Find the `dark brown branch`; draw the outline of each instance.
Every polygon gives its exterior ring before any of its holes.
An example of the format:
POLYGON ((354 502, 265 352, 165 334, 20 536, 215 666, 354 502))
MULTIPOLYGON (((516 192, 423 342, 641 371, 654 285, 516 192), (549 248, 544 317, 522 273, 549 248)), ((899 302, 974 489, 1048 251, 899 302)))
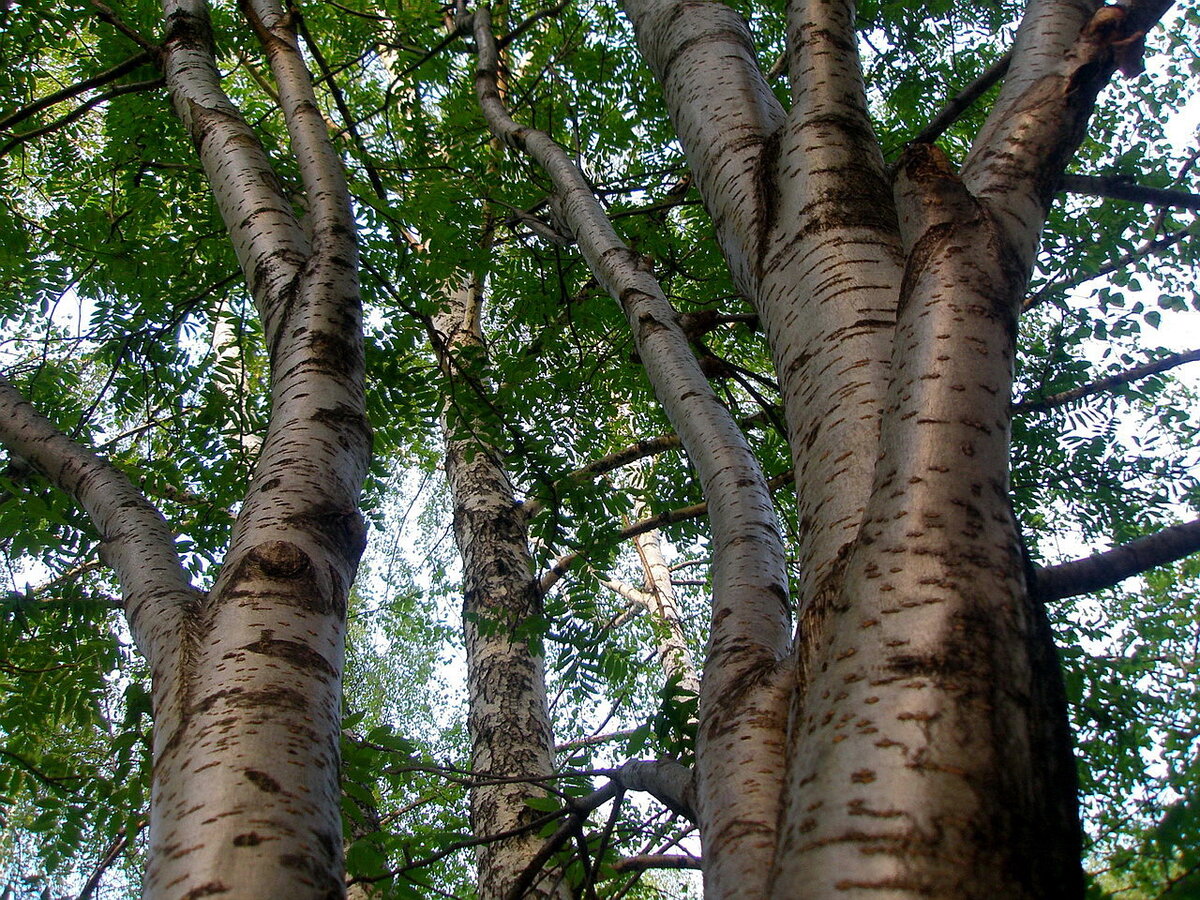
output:
POLYGON ((96 11, 97 17, 114 27, 134 43, 151 53, 157 58, 161 52, 160 46, 123 21, 114 10, 99 0, 90 0, 91 5, 96 11))
POLYGON ((68 113, 52 122, 38 128, 15 135, 0 147, 0 156, 4 156, 16 146, 32 139, 57 130, 76 120, 95 107, 121 95, 161 87, 164 83, 163 77, 120 85, 89 99, 68 113))
POLYGON ((557 16, 568 4, 571 0, 560 0, 552 6, 539 11, 532 14, 497 41, 497 48, 501 50, 538 22, 546 18, 557 16))
POLYGON ((1041 601, 1049 602, 1114 586, 1124 579, 1138 575, 1158 566, 1165 565, 1200 551, 1200 518, 1190 522, 1168 527, 1156 533, 1084 559, 1039 569, 1036 578, 1036 594, 1041 601))
POLYGON ((1171 369, 1190 362, 1200 360, 1200 349, 1190 351, 1175 353, 1168 356, 1073 389, 1039 399, 1023 400, 1013 405, 1014 415, 1047 411, 1096 394, 1110 391, 1115 388, 1171 369))
POLYGON ((1122 269, 1134 262, 1168 248, 1188 237, 1196 231, 1196 224, 1193 224, 1161 237, 1147 240, 1137 248, 1109 262, 1090 272, 1066 280, 1048 282, 1024 301, 1022 310, 1027 312, 1044 302, 1053 294, 1061 294, 1090 281, 1113 273, 1122 269))
POLYGON ((1003 55, 1000 59, 948 102, 945 108, 923 129, 909 142, 914 144, 931 143, 944 133, 978 98, 1003 78, 1007 72, 1012 60, 1012 50, 1003 55))
POLYGON ((703 860, 698 857, 675 854, 643 854, 622 859, 615 862, 612 867, 617 873, 638 872, 654 869, 702 869, 703 860))
POLYGON ((152 60, 153 56, 150 52, 143 50, 120 63, 96 75, 42 97, 16 110, 0 119, 0 131, 11 129, 13 126, 54 105, 111 82, 152 60))
MULTIPOLYGON (((668 434, 640 441, 598 459, 564 476, 553 483, 552 490, 555 495, 598 476, 636 461, 680 446, 680 438, 674 434, 668 434)), ((536 499, 528 499, 522 505, 522 511, 528 516, 534 515, 546 507, 546 502, 536 499)))
POLYGON ((615 779, 600 789, 587 796, 574 801, 562 812, 569 813, 567 818, 545 842, 521 873, 506 897, 510 900, 521 900, 549 860, 575 832, 581 820, 604 803, 615 798, 619 804, 624 792, 615 779))
POLYGON ((388 23, 392 21, 389 17, 368 12, 356 10, 333 0, 321 0, 326 4, 348 14, 365 19, 369 21, 388 23))
MULTIPOLYGON (((685 507, 665 511, 634 523, 620 530, 615 537, 619 540, 625 540, 668 525, 704 516, 708 511, 708 503, 702 502, 685 507)), ((581 555, 579 550, 560 557, 539 579, 539 588, 544 594, 560 580, 581 555)), ((767 481, 768 490, 774 491, 791 482, 794 473, 790 470, 767 481)))
POLYGON ((1157 206, 1200 211, 1200 194, 1168 189, 1153 188, 1136 184, 1120 176, 1093 176, 1068 174, 1063 176, 1059 191, 1157 206))
POLYGON ((80 775, 70 775, 56 776, 48 774, 20 755, 4 747, 0 747, 0 754, 14 762, 41 784, 59 794, 64 795, 68 793, 77 794, 81 791, 77 788, 64 786, 64 782, 78 782, 85 779, 80 775))
POLYGON ((567 819, 544 844, 526 867, 508 895, 509 900, 520 900, 548 861, 579 828, 589 814, 610 800, 615 800, 618 807, 627 790, 648 792, 674 813, 694 821, 695 817, 691 770, 681 764, 671 760, 633 760, 608 773, 612 779, 608 784, 585 797, 570 800, 566 810, 569 814, 567 819))
MULTIPOLYGON (((101 877, 129 844, 129 837, 124 826, 122 826, 103 857, 97 865, 77 895, 76 900, 89 900, 99 883, 101 877)), ((135 824, 135 835, 146 824, 144 819, 135 824)))
MULTIPOLYGON (((675 433, 646 439, 613 452, 557 479, 552 485, 552 493, 556 496, 563 491, 613 470, 680 446, 680 439, 675 433)), ((741 420, 739 424, 742 429, 765 426, 772 423, 772 416, 778 409, 767 410, 741 420)), ((547 506, 547 501, 532 498, 524 501, 521 508, 527 517, 537 514, 547 506)))

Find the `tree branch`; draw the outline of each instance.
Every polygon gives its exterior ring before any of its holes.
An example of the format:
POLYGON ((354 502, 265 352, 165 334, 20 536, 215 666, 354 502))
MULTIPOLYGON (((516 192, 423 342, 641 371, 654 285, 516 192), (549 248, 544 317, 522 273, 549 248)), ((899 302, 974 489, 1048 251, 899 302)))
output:
POLYGON ((56 104, 111 82, 144 64, 153 61, 154 57, 149 51, 143 50, 120 63, 96 75, 61 89, 36 100, 0 118, 0 131, 10 129, 17 124, 56 104))
POLYGON ((617 769, 613 776, 625 790, 645 792, 650 794, 672 812, 693 822, 697 821, 693 774, 691 769, 673 760, 662 759, 658 760, 633 760, 625 763, 617 769))
POLYGON ((548 861, 576 831, 591 812, 610 800, 615 800, 619 804, 626 790, 648 792, 670 810, 694 822, 696 818, 694 807, 695 800, 691 769, 673 760, 632 760, 607 773, 612 780, 608 784, 585 797, 571 800, 564 811, 569 816, 542 846, 508 894, 509 900, 520 900, 548 861))
POLYGON ((497 41, 498 49, 502 50, 540 20, 557 16, 569 4, 570 0, 560 0, 551 6, 533 13, 512 29, 504 36, 497 41))
POLYGON ((1200 551, 1200 518, 1189 522, 1168 527, 1156 533, 1084 559, 1038 569, 1035 595, 1043 602, 1049 602, 1114 586, 1124 579, 1138 575, 1153 568, 1173 562, 1200 551))
POLYGON ((566 753, 580 748, 622 739, 630 737, 637 733, 639 729, 627 729, 618 731, 592 735, 558 744, 554 748, 556 753, 566 753))
MULTIPOLYGON (((128 845, 130 839, 123 825, 101 859, 97 864, 77 895, 75 900, 89 900, 97 887, 102 876, 128 845)), ((146 824, 146 820, 139 820, 135 826, 135 835, 146 824)))
MULTIPOLYGON (((700 517, 708 513, 708 504, 703 502, 688 506, 665 511, 622 528, 614 538, 618 541, 623 540, 672 524, 700 517)), ((556 584, 579 557, 583 551, 576 551, 559 557, 551 567, 539 578, 539 589, 544 593, 556 584)), ((789 471, 768 480, 767 485, 769 490, 773 491, 791 482, 794 476, 794 472, 789 471)))
POLYGON ((1056 0, 1031 0, 1018 30, 1013 47, 1013 62, 1003 87, 960 172, 969 191, 997 215, 1020 266, 1031 270, 1048 208, 1068 162, 1074 156, 1083 137, 1098 94, 1119 65, 1124 71, 1133 68, 1125 53, 1136 36, 1152 27, 1170 6, 1170 0, 1130 0, 1125 5, 1096 8, 1092 3, 1061 3, 1056 0))
POLYGON ((715 229, 738 290, 749 299, 756 294, 759 233, 774 199, 764 194, 760 178, 765 154, 770 152, 772 135, 787 117, 757 63, 750 32, 742 16, 724 4, 705 0, 624 0, 625 12, 633 24, 642 53, 663 88, 671 117, 702 197, 712 214, 715 229))
POLYGON ((914 144, 932 143, 946 131, 972 104, 1005 76, 1012 62, 1012 53, 1010 49, 988 69, 950 100, 944 109, 909 142, 914 144))
POLYGON ((1047 411, 1096 394, 1105 392, 1140 379, 1160 373, 1190 362, 1200 360, 1200 349, 1190 351, 1175 353, 1161 359, 1150 362, 1076 388, 1053 395, 1036 399, 1025 399, 1013 405, 1013 414, 1023 414, 1047 411))
POLYGON ((15 147, 30 140, 55 131, 78 119, 92 109, 121 95, 157 88, 163 86, 164 80, 160 77, 152 79, 120 85, 87 100, 74 109, 53 121, 30 131, 16 134, 0 147, 0 156, 6 155, 15 147))
POLYGON ((158 510, 138 491, 123 472, 67 437, 32 407, 12 384, 0 376, 0 442, 42 472, 52 483, 77 501, 88 514, 101 537, 100 555, 115 571, 123 589, 125 611, 135 640, 152 667, 174 649, 172 636, 184 612, 191 609, 199 594, 189 581, 174 544, 175 536, 158 510))
POLYGON ((1067 174, 1061 178, 1060 191, 1150 205, 1200 211, 1200 194, 1168 189, 1153 188, 1136 184, 1121 176, 1094 176, 1067 174))
POLYGON ((703 860, 698 857, 679 854, 643 854, 618 860, 613 864, 613 868, 617 873, 640 872, 652 869, 689 869, 698 870, 702 869, 703 860))
POLYGON ((1148 239, 1135 249, 1103 265, 1091 272, 1068 279, 1046 283, 1023 301, 1022 311, 1026 312, 1040 305, 1055 294, 1060 294, 1093 280, 1113 273, 1139 260, 1169 248, 1197 232, 1197 223, 1193 222, 1186 227, 1161 237, 1148 239))
POLYGON ((134 43, 153 55, 157 58, 162 49, 159 45, 147 38, 138 31, 126 23, 117 15, 115 11, 100 0, 90 0, 90 4, 96 11, 97 17, 109 24, 123 34, 134 43))
POLYGON ((710 638, 710 676, 706 676, 706 689, 720 694, 722 682, 739 680, 748 669, 774 664, 786 654, 790 641, 785 554, 766 478, 730 412, 716 396, 700 368, 679 323, 679 316, 640 257, 620 239, 579 167, 546 133, 517 124, 506 109, 498 81, 500 62, 487 7, 474 12, 474 31, 479 58, 476 74, 476 97, 492 132, 505 143, 533 158, 551 178, 564 220, 568 223, 595 278, 622 307, 632 331, 635 345, 651 385, 698 474, 708 503, 714 549, 713 627, 710 638))
MULTIPOLYGON (((668 434, 646 439, 615 451, 565 475, 553 482, 551 486, 551 500, 565 490, 613 470, 630 464, 638 460, 680 447, 680 440, 677 434, 668 434)), ((771 424, 777 409, 763 411, 739 420, 738 424, 741 429, 755 428, 771 424)), ((550 501, 531 497, 522 503, 522 510, 526 516, 532 516, 546 508, 550 501)))
POLYGON ((208 10, 201 0, 165 0, 164 9, 166 28, 163 57, 168 89, 177 112, 196 146, 240 265, 262 319, 268 347, 274 346, 279 322, 272 312, 281 305, 275 301, 290 288, 311 251, 310 241, 297 218, 259 138, 224 91, 216 64, 208 10))

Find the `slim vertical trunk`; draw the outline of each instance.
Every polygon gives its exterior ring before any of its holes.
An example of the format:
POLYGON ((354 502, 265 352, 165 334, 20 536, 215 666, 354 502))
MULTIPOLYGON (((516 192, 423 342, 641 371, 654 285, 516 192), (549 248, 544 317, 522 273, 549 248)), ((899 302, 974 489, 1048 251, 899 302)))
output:
MULTIPOLYGON (((489 424, 474 412, 487 402, 485 379, 486 350, 480 324, 482 297, 477 284, 452 290, 435 320, 439 360, 446 377, 455 385, 443 422, 446 472, 452 498, 454 530, 463 565, 463 616, 467 656, 472 771, 477 781, 470 791, 472 833, 486 841, 477 849, 477 891, 482 900, 504 900, 542 845, 539 835, 527 827, 536 815, 525 800, 546 795, 539 782, 553 773, 553 739, 540 644, 543 627, 541 598, 528 549, 525 520, 496 449, 485 437, 489 424)), ((553 873, 536 878, 525 896, 560 897, 553 873)))
MULTIPOLYGON (((659 658, 665 674, 686 693, 699 696, 700 683, 688 647, 670 570, 662 550, 660 532, 656 529, 634 537, 633 541, 645 574, 645 592, 652 617, 652 627, 658 632, 659 658)), ((635 506, 635 516, 645 510, 640 506, 635 506)))

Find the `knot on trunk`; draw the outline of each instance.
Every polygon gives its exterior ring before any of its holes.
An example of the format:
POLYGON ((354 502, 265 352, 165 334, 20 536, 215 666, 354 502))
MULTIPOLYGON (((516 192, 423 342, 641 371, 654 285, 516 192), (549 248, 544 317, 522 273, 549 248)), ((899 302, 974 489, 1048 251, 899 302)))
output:
POLYGON ((295 544, 287 541, 267 541, 251 549, 247 555, 247 561, 256 567, 267 577, 282 579, 295 579, 312 571, 311 562, 307 554, 295 544))

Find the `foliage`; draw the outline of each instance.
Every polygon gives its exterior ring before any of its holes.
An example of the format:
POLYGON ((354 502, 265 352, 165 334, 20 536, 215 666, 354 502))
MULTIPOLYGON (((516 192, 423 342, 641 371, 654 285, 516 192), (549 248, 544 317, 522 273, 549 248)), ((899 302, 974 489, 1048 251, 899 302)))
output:
MULTIPOLYGON (((361 231, 369 388, 377 451, 367 498, 373 542, 352 613, 344 758, 349 869, 394 897, 470 893, 464 726, 458 697, 457 576, 440 477, 439 418, 460 404, 482 411, 520 496, 543 507, 530 521, 538 566, 578 553, 571 575, 547 598, 545 632, 563 774, 544 828, 553 831, 567 797, 580 798, 604 782, 598 771, 635 756, 689 756, 694 699, 664 683, 653 652, 656 625, 601 582, 641 583, 641 568, 619 534, 643 506, 652 515, 699 503, 700 491, 677 449, 640 468, 571 480, 570 473, 631 443, 671 431, 641 373, 621 311, 592 280, 548 202, 544 175, 490 140, 474 101, 471 50, 428 4, 345 0, 302 4, 304 41, 352 179, 361 231), (449 278, 470 273, 487 284, 488 371, 439 373, 430 317, 449 278)), ((114 81, 16 119, 37 100, 135 57, 139 48, 87 5, 33 2, 0 6, 0 361, 31 400, 66 431, 100 449, 142 486, 177 529, 197 582, 211 584, 268 415, 261 334, 194 152, 146 59, 114 81), (147 83, 86 109, 105 89, 147 83)), ((0 526, 8 594, 0 604, 0 866, 16 896, 75 890, 121 834, 138 833, 147 803, 149 721, 144 678, 97 562, 97 535, 73 505, 14 457, 0 479, 0 526)), ((577 157, 627 242, 649 260, 681 313, 718 318, 696 351, 719 360, 719 388, 739 417, 761 416, 748 434, 769 477, 788 472, 769 357, 746 303, 736 297, 654 85, 614 5, 591 1, 546 11, 530 0, 505 3, 509 103, 520 121, 546 130, 577 157)), ((1192 560, 1055 611, 1077 727, 1097 895, 1198 894, 1196 563, 1192 560)), ((1189 311, 1200 310, 1195 214, 1070 197, 1054 209, 1023 325, 1016 401, 1040 401, 1167 354, 1189 311)), ((1013 499, 1036 563, 1053 562, 1152 532, 1200 507, 1194 393, 1169 372, 1014 420, 1013 499)), ((871 0, 858 8, 873 115, 891 158, 945 101, 996 61, 1021 10, 1013 2, 909 4, 871 0)), ((1109 89, 1073 171, 1195 191, 1196 170, 1161 125, 1193 97, 1200 8, 1189 2, 1151 41, 1149 74, 1109 89)), ((274 152, 286 184, 300 196, 267 68, 233 4, 219 3, 214 10, 225 85, 274 152)), ((610 868, 617 858, 673 846, 686 829, 664 815, 627 802, 610 824, 596 814, 570 878, 598 877, 612 893, 632 880, 610 868)), ((688 636, 697 654, 704 640, 707 542, 703 517, 672 524, 669 534, 688 636)), ((781 48, 780 3, 742 0, 768 69, 781 48)), ((952 158, 963 158, 988 98, 957 121, 941 141, 952 158)), ((160 32, 155 5, 137 0, 117 9, 126 26, 150 37, 160 32)), ((644 884, 683 891, 687 880, 647 874, 644 884)), ((794 504, 780 491, 779 514, 794 535, 794 504)))

